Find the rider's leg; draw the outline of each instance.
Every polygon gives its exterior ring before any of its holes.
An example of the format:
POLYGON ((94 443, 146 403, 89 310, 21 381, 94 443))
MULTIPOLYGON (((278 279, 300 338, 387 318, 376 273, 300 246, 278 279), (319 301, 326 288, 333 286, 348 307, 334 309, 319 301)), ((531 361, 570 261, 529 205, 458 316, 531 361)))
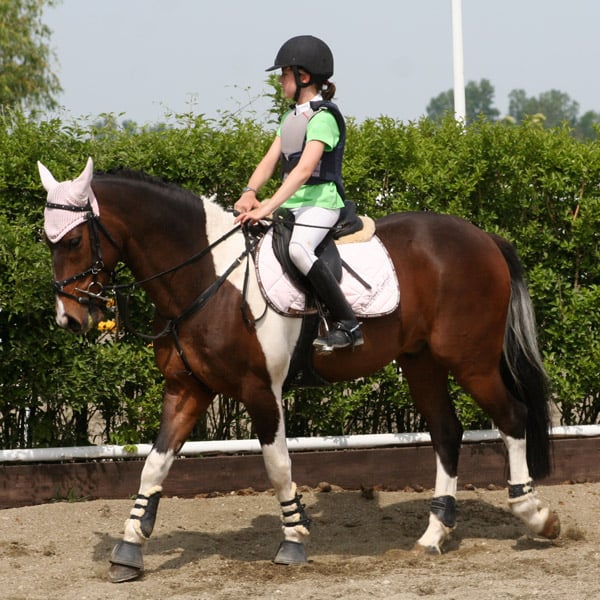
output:
POLYGON ((359 323, 351 307, 345 297, 335 278, 326 264, 320 260, 316 260, 307 276, 319 297, 329 310, 334 321, 334 327, 324 336, 320 336, 312 343, 316 348, 325 351, 330 351, 331 349, 362 345, 363 339, 359 323))
POLYGON ((318 207, 305 207, 294 210, 295 218, 295 223, 289 247, 290 258, 296 266, 309 280, 320 300, 327 306, 335 323, 334 328, 325 336, 318 337, 314 343, 315 347, 325 350, 350 346, 361 345, 363 340, 359 324, 337 281, 326 264, 317 258, 314 251, 329 230, 337 221, 339 214, 339 210, 331 210, 318 207))
POLYGON ((317 259, 315 251, 329 231, 338 221, 340 210, 325 209, 320 207, 307 206, 292 210, 295 224, 292 233, 289 245, 289 251, 290 259, 302 274, 306 276, 317 259))

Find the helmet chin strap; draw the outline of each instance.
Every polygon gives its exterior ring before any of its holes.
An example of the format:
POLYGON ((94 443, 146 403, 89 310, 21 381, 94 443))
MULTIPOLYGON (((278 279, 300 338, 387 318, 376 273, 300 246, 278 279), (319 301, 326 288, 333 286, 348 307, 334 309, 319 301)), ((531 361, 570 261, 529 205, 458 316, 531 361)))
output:
POLYGON ((300 95, 301 89, 307 87, 311 84, 312 80, 312 75, 307 83, 302 83, 300 76, 299 68, 295 64, 291 67, 294 75, 296 86, 296 91, 294 95, 294 100, 297 104, 300 95))

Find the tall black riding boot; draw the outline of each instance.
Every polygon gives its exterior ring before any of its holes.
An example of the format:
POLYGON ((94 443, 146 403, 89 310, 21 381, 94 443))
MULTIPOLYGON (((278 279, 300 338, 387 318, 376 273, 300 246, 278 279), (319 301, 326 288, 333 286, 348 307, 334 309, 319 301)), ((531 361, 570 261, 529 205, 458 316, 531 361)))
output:
POLYGON ((334 325, 327 335, 317 337, 313 343, 314 348, 323 352, 328 352, 334 349, 362 345, 364 340, 360 329, 360 325, 351 307, 345 297, 337 281, 326 264, 320 260, 316 260, 313 264, 307 276, 318 297, 328 309, 334 321, 334 325))

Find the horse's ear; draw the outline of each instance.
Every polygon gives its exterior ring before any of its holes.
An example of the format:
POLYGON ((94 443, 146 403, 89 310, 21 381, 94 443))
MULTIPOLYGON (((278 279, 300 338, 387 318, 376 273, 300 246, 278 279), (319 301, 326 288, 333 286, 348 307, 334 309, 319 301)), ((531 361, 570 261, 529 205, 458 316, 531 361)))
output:
POLYGON ((80 175, 75 181, 84 180, 90 183, 93 175, 93 160, 89 156, 87 161, 86 166, 83 171, 80 175))
POLYGON ((48 192, 55 187, 58 183, 53 176, 49 170, 39 161, 37 161, 38 168, 41 180, 43 186, 48 192))
POLYGON ((89 189, 93 175, 93 161, 91 157, 88 157, 87 164, 83 171, 73 182, 74 187, 76 196, 82 198, 87 198, 89 189))

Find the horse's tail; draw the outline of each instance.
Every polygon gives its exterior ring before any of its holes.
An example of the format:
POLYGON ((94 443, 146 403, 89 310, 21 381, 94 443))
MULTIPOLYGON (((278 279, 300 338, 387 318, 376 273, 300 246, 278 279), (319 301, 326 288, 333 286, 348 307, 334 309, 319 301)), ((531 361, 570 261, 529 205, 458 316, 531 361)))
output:
POLYGON ((511 393, 527 407, 526 435, 527 445, 527 460, 530 473, 534 478, 543 478, 551 472, 549 426, 549 380, 544 367, 537 341, 537 327, 533 306, 526 283, 523 268, 513 245, 502 237, 491 235, 508 264, 511 280, 511 294, 504 341, 501 369, 504 382, 511 393))

